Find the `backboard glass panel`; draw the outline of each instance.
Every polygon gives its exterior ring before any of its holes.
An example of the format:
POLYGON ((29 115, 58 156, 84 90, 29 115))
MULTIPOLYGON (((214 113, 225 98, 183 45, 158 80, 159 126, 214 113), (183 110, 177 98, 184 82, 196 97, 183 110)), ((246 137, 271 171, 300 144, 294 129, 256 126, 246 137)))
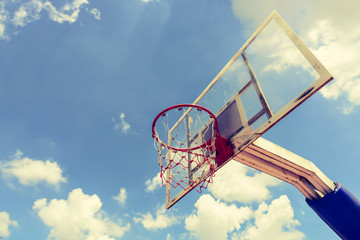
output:
MULTIPOLYGON (((221 135, 229 139, 233 145, 234 155, 238 154, 275 124, 321 88, 332 80, 332 76, 275 10, 269 16, 254 33, 193 103, 207 108, 217 116, 221 135)), ((191 190, 173 189, 167 186, 166 207, 169 208, 191 190)))

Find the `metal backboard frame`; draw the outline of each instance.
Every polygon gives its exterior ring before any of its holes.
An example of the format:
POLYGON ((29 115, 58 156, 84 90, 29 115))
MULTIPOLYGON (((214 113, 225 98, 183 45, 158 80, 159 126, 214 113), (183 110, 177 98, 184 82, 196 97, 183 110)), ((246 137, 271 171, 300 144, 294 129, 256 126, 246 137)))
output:
MULTIPOLYGON (((224 67, 199 96, 193 103, 206 107, 215 113, 219 121, 219 126, 221 135, 229 139, 233 146, 234 152, 234 156, 216 168, 218 169, 240 153, 274 125, 333 79, 331 75, 323 65, 276 11, 273 11, 253 34, 224 67), (280 29, 275 37, 282 35, 286 38, 292 50, 285 49, 282 53, 293 54, 294 49, 302 60, 297 67, 298 70, 292 70, 295 75, 302 72, 298 69, 305 70, 304 78, 314 78, 309 84, 305 83, 306 87, 296 91, 295 95, 288 97, 285 104, 269 104, 269 100, 274 102, 276 95, 270 96, 263 91, 266 84, 274 84, 273 88, 280 88, 282 83, 278 83, 276 77, 265 82, 261 80, 261 75, 265 72, 269 72, 267 64, 260 72, 256 67, 257 63, 262 61, 262 58, 254 58, 252 54, 255 51, 261 51, 263 46, 257 43, 267 43, 262 40, 263 34, 276 33, 271 28, 274 27, 280 29), (235 91, 235 94, 229 94, 225 91, 223 95, 226 95, 225 100, 221 99, 220 95, 212 94, 213 89, 220 88, 215 84, 219 84, 220 80, 226 82, 226 78, 230 73, 240 79, 247 79, 242 83, 240 88, 235 91), (237 72, 240 64, 246 72, 237 72), (255 103, 251 101, 246 98, 255 99, 255 103), (212 108, 215 105, 219 106, 212 108)), ((169 208, 194 188, 174 191, 168 183, 166 189, 166 208, 169 208)), ((281 74, 281 66, 276 66, 270 66, 281 74)), ((291 86, 290 79, 286 79, 286 75, 284 74, 286 81, 287 87, 291 86)), ((282 42, 275 46, 282 46, 282 42)), ((273 78, 269 74, 267 78, 273 78)), ((184 119, 187 113, 181 118, 184 119)), ((283 92, 285 96, 287 92, 283 92)), ((170 176, 171 172, 167 174, 170 176)))

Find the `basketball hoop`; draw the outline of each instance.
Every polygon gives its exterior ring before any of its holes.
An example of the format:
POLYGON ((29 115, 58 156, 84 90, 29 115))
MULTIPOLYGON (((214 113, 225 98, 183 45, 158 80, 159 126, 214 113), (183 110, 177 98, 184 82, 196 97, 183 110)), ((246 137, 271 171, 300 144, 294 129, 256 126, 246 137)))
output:
POLYGON ((190 104, 180 104, 168 108, 159 113, 154 120, 152 126, 152 135, 154 139, 154 144, 158 154, 158 162, 160 166, 160 174, 163 185, 169 184, 175 188, 179 186, 185 190, 191 188, 195 188, 200 193, 203 188, 207 188, 208 184, 212 182, 216 169, 228 159, 233 154, 232 149, 227 139, 220 136, 218 122, 215 115, 207 109, 201 106, 190 104))

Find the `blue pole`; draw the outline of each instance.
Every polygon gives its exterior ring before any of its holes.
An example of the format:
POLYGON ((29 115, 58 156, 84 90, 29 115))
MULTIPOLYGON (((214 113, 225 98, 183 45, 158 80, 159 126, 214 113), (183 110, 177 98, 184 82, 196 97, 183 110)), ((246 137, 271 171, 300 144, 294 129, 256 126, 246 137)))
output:
POLYGON ((351 240, 360 240, 360 201, 353 195, 343 186, 341 184, 337 183, 334 191, 326 195, 322 199, 314 200, 306 200, 307 204, 314 210, 325 223, 329 225, 332 230, 338 234, 342 239, 351 240))

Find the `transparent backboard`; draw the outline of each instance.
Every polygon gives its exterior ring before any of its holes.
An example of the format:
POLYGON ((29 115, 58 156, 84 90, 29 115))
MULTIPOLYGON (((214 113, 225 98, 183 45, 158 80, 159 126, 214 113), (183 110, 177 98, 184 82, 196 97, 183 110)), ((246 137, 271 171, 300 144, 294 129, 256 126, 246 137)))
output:
MULTIPOLYGON (((234 147, 234 155, 238 154, 275 124, 321 88, 333 79, 331 75, 309 49, 280 16, 277 12, 273 11, 268 17, 193 103, 207 108, 217 116, 221 135, 229 139, 234 147)), ((191 190, 178 189, 167 186, 166 191, 166 207, 169 208, 191 190)))

